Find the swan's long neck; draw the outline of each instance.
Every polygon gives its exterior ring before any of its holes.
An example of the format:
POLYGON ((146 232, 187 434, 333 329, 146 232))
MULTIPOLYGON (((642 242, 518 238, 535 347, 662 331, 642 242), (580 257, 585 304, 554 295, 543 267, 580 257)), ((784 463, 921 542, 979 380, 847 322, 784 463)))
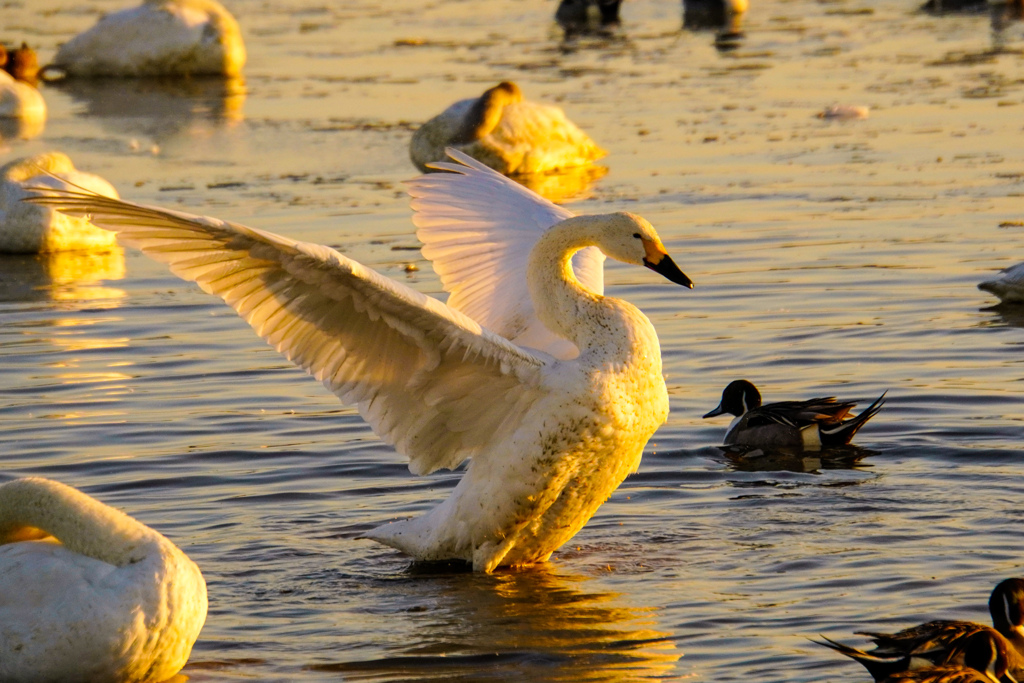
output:
POLYGON ((0 487, 0 543, 16 539, 28 528, 39 529, 56 538, 70 550, 120 567, 139 561, 151 553, 154 545, 165 541, 161 535, 125 514, 106 505, 71 487, 43 478, 28 478, 12 481, 0 487))
POLYGON ((603 330, 601 322, 612 313, 604 297, 587 289, 580 283, 573 270, 571 260, 576 252, 590 246, 597 246, 590 216, 580 216, 567 219, 549 229, 536 243, 530 253, 527 270, 528 285, 535 311, 541 322, 553 332, 571 341, 582 350, 589 347, 595 334, 603 330))

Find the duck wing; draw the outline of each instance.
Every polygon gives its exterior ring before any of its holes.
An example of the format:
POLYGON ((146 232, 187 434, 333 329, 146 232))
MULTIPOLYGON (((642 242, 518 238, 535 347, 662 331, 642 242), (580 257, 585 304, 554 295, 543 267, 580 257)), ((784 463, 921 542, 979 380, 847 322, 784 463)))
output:
MULTIPOLYGON (((530 251, 541 235, 554 224, 573 216, 571 212, 548 201, 459 151, 449 148, 447 152, 454 162, 436 162, 431 167, 448 172, 426 174, 407 183, 418 237, 423 243, 422 255, 432 262, 445 290, 449 292, 448 306, 462 312, 484 327, 519 345, 534 348, 559 358, 572 358, 579 355, 575 345, 549 331, 537 318, 528 289, 526 271, 530 251)), ((577 253, 573 260, 573 268, 580 282, 588 289, 602 295, 604 255, 594 246, 577 253)))
POLYGON ((978 623, 958 620, 935 620, 890 634, 875 632, 856 632, 871 639, 878 647, 871 653, 877 655, 895 655, 899 654, 928 655, 940 663, 945 663, 941 658, 936 659, 935 655, 945 653, 960 639, 990 628, 978 623))
POLYGON ((27 199, 75 215, 89 215, 93 224, 117 232, 121 241, 170 266, 176 275, 225 300, 269 344, 319 380, 346 403, 353 403, 378 435, 408 457, 412 473, 425 474, 440 468, 452 468, 509 436, 519 423, 518 419, 540 395, 541 370, 552 358, 520 347, 457 310, 374 271, 328 247, 301 242, 234 223, 120 201, 85 192, 49 191, 46 196, 27 199))
POLYGON ((857 403, 849 402, 837 403, 834 397, 822 397, 801 401, 787 401, 765 404, 754 410, 748 423, 752 426, 759 426, 775 423, 800 428, 815 423, 833 423, 840 422, 857 403))

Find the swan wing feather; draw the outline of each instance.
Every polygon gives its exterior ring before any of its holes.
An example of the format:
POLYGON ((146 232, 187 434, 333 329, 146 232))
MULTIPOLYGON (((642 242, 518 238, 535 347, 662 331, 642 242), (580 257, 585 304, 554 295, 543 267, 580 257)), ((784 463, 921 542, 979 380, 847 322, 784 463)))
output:
MULTIPOLYGON (((573 216, 571 212, 548 201, 459 151, 448 147, 447 153, 455 162, 437 162, 431 167, 447 172, 426 174, 407 183, 418 237, 424 245, 422 251, 440 277, 445 290, 451 293, 447 305, 464 313, 483 326, 522 346, 528 346, 562 358, 573 358, 578 352, 573 344, 549 331, 536 316, 528 289, 526 273, 530 251, 541 235, 554 224, 573 216)), ((605 257, 595 246, 577 252, 573 260, 574 270, 582 285, 598 294, 603 294, 603 266, 605 257)))
POLYGON ((172 272, 229 303, 267 343, 322 382, 346 403, 354 403, 377 434, 410 458, 410 470, 419 475, 457 466, 464 460, 487 450, 488 445, 508 436, 515 425, 508 416, 520 413, 540 396, 540 370, 551 357, 527 350, 488 330, 463 313, 376 272, 328 247, 302 242, 233 223, 111 199, 84 192, 50 191, 47 196, 29 199, 74 215, 88 215, 95 225, 117 232, 121 241, 170 266, 172 272))

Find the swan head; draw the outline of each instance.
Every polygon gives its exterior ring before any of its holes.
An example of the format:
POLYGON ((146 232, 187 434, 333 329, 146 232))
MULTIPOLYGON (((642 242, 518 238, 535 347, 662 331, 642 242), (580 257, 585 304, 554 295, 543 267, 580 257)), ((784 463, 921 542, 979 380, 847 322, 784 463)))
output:
POLYGON ((673 282, 692 289, 693 283, 679 268, 666 251, 657 233, 648 221, 641 217, 627 212, 620 212, 597 217, 600 221, 597 238, 597 245, 607 256, 626 263, 644 266, 660 274, 673 282))
POLYGON ((522 93, 518 85, 510 81, 504 81, 484 92, 467 113, 459 130, 449 144, 465 144, 482 138, 491 133, 497 126, 500 121, 505 106, 523 101, 522 93))

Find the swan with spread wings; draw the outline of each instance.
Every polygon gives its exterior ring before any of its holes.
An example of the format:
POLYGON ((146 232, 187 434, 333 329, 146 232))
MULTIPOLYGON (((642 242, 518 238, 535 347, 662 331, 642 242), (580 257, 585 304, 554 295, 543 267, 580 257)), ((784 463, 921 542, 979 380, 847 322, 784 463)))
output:
POLYGON ((470 462, 450 497, 422 516, 377 527, 365 535, 422 560, 466 560, 478 571, 540 562, 577 533, 628 474, 637 469, 645 444, 667 417, 668 401, 657 334, 651 322, 633 304, 603 295, 603 256, 650 268, 686 288, 693 283, 672 261, 650 222, 630 213, 576 216, 452 149, 452 161, 437 164, 440 171, 409 182, 417 235, 450 297, 447 304, 383 276, 331 249, 212 218, 194 216, 82 193, 52 192, 32 200, 77 215, 89 215, 93 223, 118 233, 123 243, 137 248, 231 305, 265 341, 325 384, 345 403, 354 403, 376 433, 410 459, 409 469, 417 475, 470 462))

